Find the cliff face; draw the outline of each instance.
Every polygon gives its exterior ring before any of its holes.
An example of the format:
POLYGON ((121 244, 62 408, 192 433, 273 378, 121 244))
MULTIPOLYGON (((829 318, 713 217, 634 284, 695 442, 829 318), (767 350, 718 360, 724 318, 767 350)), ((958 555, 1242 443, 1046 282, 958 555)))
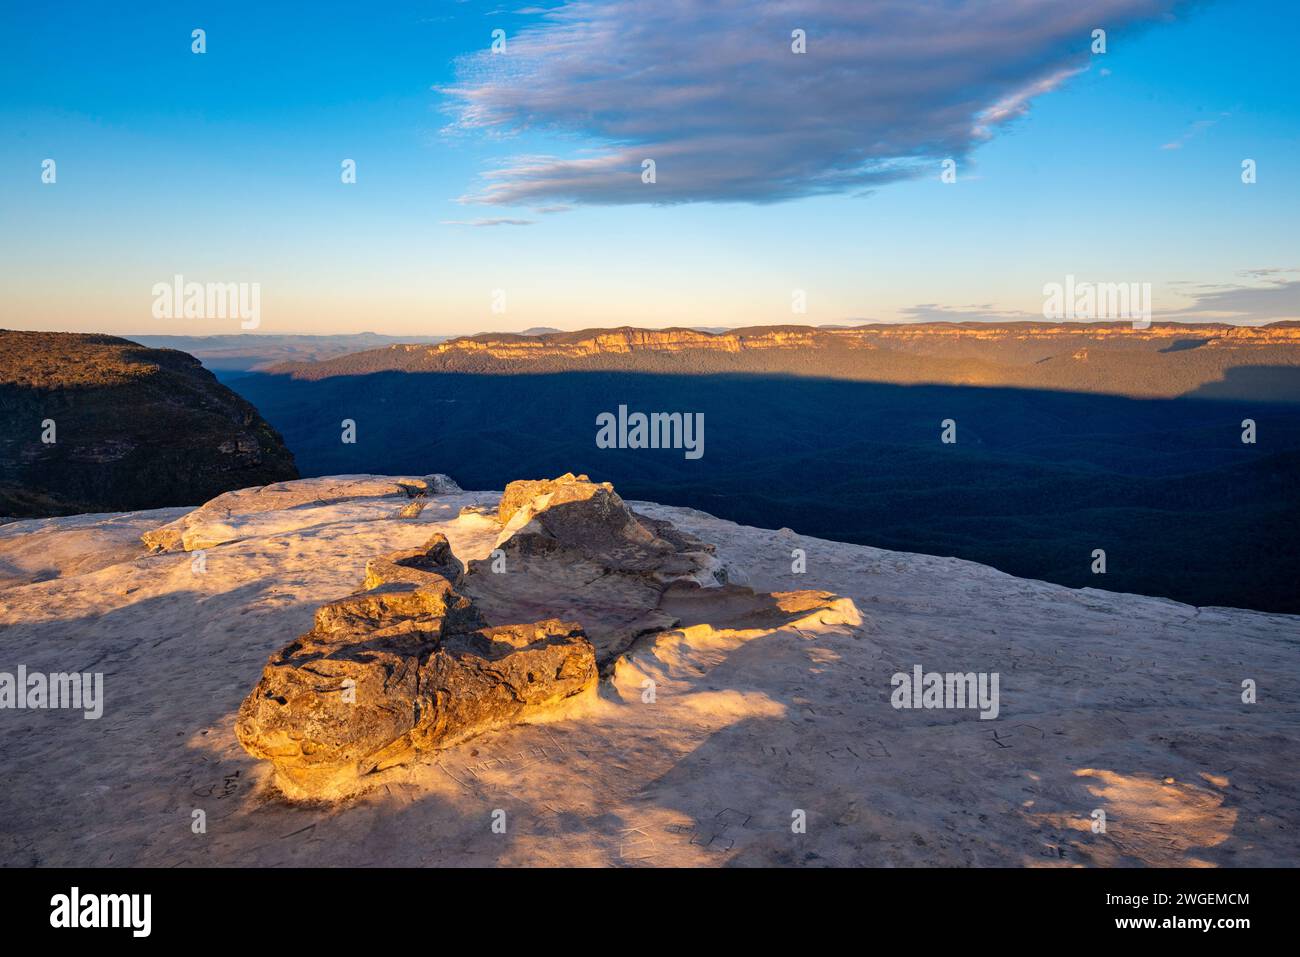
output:
POLYGON ((842 329, 798 326, 751 327, 716 333, 676 328, 661 330, 622 328, 527 336, 493 334, 465 337, 426 347, 429 356, 483 353, 504 361, 548 357, 581 358, 652 351, 657 352, 705 351, 737 354, 747 351, 810 349, 835 350, 869 350, 925 341, 956 347, 978 342, 1081 342, 1087 340, 1167 343, 1172 339, 1194 335, 1224 345, 1300 345, 1300 329, 1289 326, 1262 327, 1159 325, 1137 330, 1131 323, 1023 323, 993 323, 886 325, 881 324, 842 329))
POLYGON ((434 344, 405 343, 311 364, 284 363, 269 370, 309 380, 386 371, 509 374, 599 370, 665 373, 771 373, 905 384, 922 383, 1017 387, 1169 398, 1204 390, 1215 397, 1300 400, 1300 325, 1283 322, 1261 327, 1164 323, 1137 330, 1132 323, 971 322, 829 328, 801 326, 752 327, 714 333, 678 328, 647 330, 627 327, 535 335, 485 334, 434 344))
POLYGON ((128 510, 200 503, 224 491, 298 477, 292 456, 275 431, 249 403, 219 383, 195 358, 177 351, 149 349, 110 335, 0 331, 0 515, 33 516, 128 510))

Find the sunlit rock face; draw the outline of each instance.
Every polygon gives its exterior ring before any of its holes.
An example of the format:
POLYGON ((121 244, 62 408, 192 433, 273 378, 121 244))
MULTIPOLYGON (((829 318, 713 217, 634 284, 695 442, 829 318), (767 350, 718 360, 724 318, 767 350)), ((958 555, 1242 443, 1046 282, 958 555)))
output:
POLYGON ((507 486, 498 507, 498 519, 503 527, 491 558, 470 562, 465 578, 465 590, 490 620, 509 621, 550 614, 582 621, 604 672, 638 637, 675 625, 677 619, 660 608, 665 590, 675 581, 715 586, 724 578, 713 547, 667 523, 634 513, 608 483, 593 483, 585 476, 565 475, 553 480, 512 482, 507 486))
POLYGON ((552 620, 487 628, 471 601, 455 590, 461 569, 444 536, 438 533, 422 549, 399 552, 368 563, 364 591, 319 607, 313 629, 271 657, 257 686, 241 706, 236 725, 238 741, 249 753, 274 763, 280 788, 292 798, 333 798, 354 791, 369 774, 410 760, 419 751, 435 750, 492 727, 515 722, 593 687, 596 677, 594 653, 579 624, 552 620))
POLYGON ((586 475, 575 476, 570 472, 554 480, 509 482, 498 507, 498 519, 504 526, 497 547, 516 554, 561 547, 581 552, 590 559, 604 563, 611 571, 630 574, 641 573, 664 583, 686 577, 703 582, 713 582, 718 566, 713 557, 713 547, 677 530, 672 524, 634 513, 608 483, 592 483, 586 475))
POLYGON ((458 584, 463 574, 463 565, 452 552, 445 535, 438 533, 420 548, 390 554, 382 558, 372 559, 367 562, 364 589, 373 589, 385 584, 400 582, 424 584, 431 573, 442 577, 454 584, 458 584))
POLYGON ((1048 322, 943 322, 869 324, 855 327, 765 326, 710 332, 680 328, 649 330, 628 327, 528 335, 489 333, 436 343, 404 343, 313 362, 285 362, 270 370, 305 381, 392 371, 508 375, 600 370, 663 375, 735 374, 788 375, 870 382, 978 385, 1156 397, 1191 395, 1297 402, 1296 370, 1300 363, 1300 326, 1288 320, 1254 328, 1220 323, 1048 322))

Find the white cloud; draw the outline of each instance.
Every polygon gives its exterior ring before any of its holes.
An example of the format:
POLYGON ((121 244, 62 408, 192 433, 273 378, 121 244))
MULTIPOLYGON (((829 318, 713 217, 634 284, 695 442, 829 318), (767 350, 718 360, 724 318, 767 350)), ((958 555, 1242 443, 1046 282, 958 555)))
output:
POLYGON ((517 226, 524 226, 533 224, 532 220, 509 218, 479 218, 471 220, 447 220, 441 221, 441 225, 456 225, 461 226, 484 227, 508 225, 517 226))
POLYGON ((497 204, 602 204, 713 201, 770 202, 817 194, 863 192, 881 184, 933 172, 944 157, 961 158, 1001 126, 1026 112, 1032 99, 1056 88, 1089 65, 1091 30, 1102 25, 1112 36, 1127 25, 1165 15, 1175 0, 1004 0, 973 2, 902 0, 850 3, 839 0, 575 0, 539 15, 536 23, 510 36, 507 54, 475 53, 458 62, 458 81, 444 90, 455 116, 449 130, 506 136, 525 131, 569 134, 580 144, 571 155, 515 156, 502 163, 468 199, 497 204), (791 30, 806 31, 807 53, 791 52, 791 30), (655 159, 657 183, 641 183, 641 163, 655 159))

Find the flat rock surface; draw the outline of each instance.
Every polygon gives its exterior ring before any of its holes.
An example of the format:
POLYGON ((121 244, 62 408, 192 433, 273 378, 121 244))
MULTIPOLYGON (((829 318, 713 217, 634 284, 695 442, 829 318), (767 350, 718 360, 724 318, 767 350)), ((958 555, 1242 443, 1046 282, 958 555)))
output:
POLYGON ((190 514, 191 508, 180 507, 136 512, 87 514, 55 518, 24 519, 0 524, 0 588, 54 579, 66 575, 79 575, 145 555, 147 547, 141 540, 141 534, 157 528, 160 523, 190 514))
POLYGON ((375 517, 402 515, 416 495, 460 490, 445 476, 393 477, 357 474, 297 480, 227 492, 192 510, 186 510, 175 520, 143 534, 144 544, 158 551, 193 551, 269 532, 283 531, 297 520, 299 528, 310 527, 317 507, 351 502, 364 504, 375 517))
MULTIPOLYGON (((966 561, 878 550, 731 524, 696 511, 632 502, 631 507, 715 545, 717 559, 757 591, 819 589, 852 599, 861 617, 758 608, 739 630, 712 627, 729 600, 726 593, 673 595, 682 626, 635 647, 597 691, 546 721, 482 735, 415 765, 393 769, 376 788, 336 804, 290 804, 270 786, 271 768, 242 751, 234 737, 235 712, 272 652, 310 627, 318 605, 353 593, 374 556, 421 545, 440 530, 464 561, 488 558, 501 525, 461 507, 495 508, 500 492, 431 495, 417 518, 397 519, 394 497, 362 497, 230 517, 239 539, 206 549, 202 572, 190 554, 124 552, 120 563, 80 568, 64 555, 60 578, 0 588, 0 671, 104 672, 105 709, 98 721, 71 710, 0 710, 0 863, 8 865, 1012 865, 1290 865, 1300 856, 1297 680, 1300 619, 1024 581, 966 561), (983 721, 973 710, 896 710, 890 676, 919 664, 927 671, 1000 673, 999 717, 983 721), (790 573, 794 548, 806 551, 807 573, 790 573), (1258 704, 1241 703, 1245 679, 1258 683, 1258 704), (1106 812, 1105 833, 1091 830, 1095 810, 1106 812), (196 809, 206 816, 206 834, 191 829, 196 809), (791 832, 798 810, 807 818, 806 834, 791 832), (495 811, 505 812, 505 834, 492 831, 495 811)), ((174 509, 154 513, 155 527, 177 519, 174 509)), ((21 548, 10 528, 3 547, 21 548)))

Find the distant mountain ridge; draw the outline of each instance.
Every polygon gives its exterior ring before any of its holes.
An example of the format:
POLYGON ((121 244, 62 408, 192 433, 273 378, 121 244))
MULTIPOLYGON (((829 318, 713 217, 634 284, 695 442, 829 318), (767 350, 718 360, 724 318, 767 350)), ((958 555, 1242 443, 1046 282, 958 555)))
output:
POLYGON ((432 343, 444 341, 446 336, 395 337, 366 332, 353 334, 325 335, 290 335, 253 333, 203 336, 169 335, 132 335, 124 337, 151 348, 176 349, 194 356, 215 373, 222 374, 255 370, 279 363, 295 361, 318 361, 354 352, 379 348, 395 343, 432 343))
POLYGON ((311 363, 285 362, 266 367, 266 372, 310 380, 396 371, 501 374, 612 371, 672 374, 739 373, 779 374, 902 384, 918 383, 1028 388, 1166 398, 1184 395, 1300 402, 1300 323, 1283 322, 1257 327, 1210 324, 1155 323, 1141 330, 1128 323, 968 322, 964 323, 876 324, 853 327, 762 326, 713 333, 684 328, 650 330, 628 327, 536 334, 494 333, 455 338, 441 343, 400 343, 311 363))

